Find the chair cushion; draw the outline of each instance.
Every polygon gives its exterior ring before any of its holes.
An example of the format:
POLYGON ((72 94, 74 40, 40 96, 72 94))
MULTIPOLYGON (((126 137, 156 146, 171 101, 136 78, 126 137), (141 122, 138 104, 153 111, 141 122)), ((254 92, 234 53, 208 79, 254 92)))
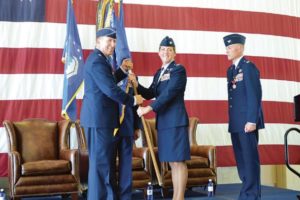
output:
POLYGON ((144 163, 142 158, 136 157, 132 157, 132 169, 135 170, 140 169, 144 169, 144 163))
POLYGON ((37 161, 24 163, 22 166, 22 175, 25 176, 45 175, 50 175, 61 174, 70 173, 71 169, 71 166, 69 161, 65 160, 45 160, 41 161, 37 161))
MULTIPOLYGON (((69 174, 61 174, 63 175, 59 175, 27 176, 22 176, 15 185, 14 190, 14 194, 23 196, 28 195, 26 196, 48 195, 61 194, 66 193, 70 193, 70 192, 74 193, 78 192, 78 183, 76 179, 73 175, 69 174)), ((33 198, 36 199, 45 199, 43 198, 33 198)), ((47 199, 54 199, 52 198, 44 198, 47 199)))
POLYGON ((208 158, 206 158, 199 156, 191 156, 191 160, 187 160, 186 162, 188 169, 199 168, 209 168, 210 166, 209 167, 209 162, 208 158))

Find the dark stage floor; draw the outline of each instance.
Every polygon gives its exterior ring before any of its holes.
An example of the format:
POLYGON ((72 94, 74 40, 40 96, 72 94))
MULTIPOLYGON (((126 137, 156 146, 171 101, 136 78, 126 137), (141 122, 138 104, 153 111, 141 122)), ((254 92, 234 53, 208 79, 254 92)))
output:
MULTIPOLYGON (((217 188, 215 197, 209 198, 206 196, 206 192, 201 188, 194 188, 191 192, 191 190, 187 191, 185 199, 188 200, 200 200, 198 199, 205 200, 236 200, 241 186, 241 184, 224 184, 222 185, 218 185, 217 188)), ((266 186, 262 186, 262 200, 295 200, 297 199, 296 195, 300 193, 300 191, 289 190, 285 189, 278 188, 266 186)), ((40 198, 42 197, 34 198, 22 198, 25 200, 39 200, 37 199, 46 200, 61 200, 61 197, 57 196, 52 196, 54 197, 48 197, 40 198)), ((132 197, 133 200, 142 200, 143 198, 143 192, 141 191, 135 191, 132 197)), ((163 199, 160 195, 160 190, 155 190, 155 195, 154 199, 158 200, 162 200, 163 199)), ((164 199, 171 200, 171 197, 167 198, 164 199)))

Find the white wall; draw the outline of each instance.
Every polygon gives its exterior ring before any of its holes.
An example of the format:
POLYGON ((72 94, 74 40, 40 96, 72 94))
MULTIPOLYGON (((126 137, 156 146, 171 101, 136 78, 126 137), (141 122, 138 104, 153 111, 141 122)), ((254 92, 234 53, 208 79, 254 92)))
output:
MULTIPOLYGON (((262 185, 264 185, 283 188, 288 189, 296 190, 300 191, 300 178, 288 170, 285 165, 262 165, 261 168, 261 181, 262 185)), ((239 183, 241 182, 238 176, 236 167, 218 167, 217 170, 218 175, 217 180, 218 178, 218 184, 239 183)), ((300 165, 295 166, 295 165, 291 166, 297 171, 300 172, 300 165)))

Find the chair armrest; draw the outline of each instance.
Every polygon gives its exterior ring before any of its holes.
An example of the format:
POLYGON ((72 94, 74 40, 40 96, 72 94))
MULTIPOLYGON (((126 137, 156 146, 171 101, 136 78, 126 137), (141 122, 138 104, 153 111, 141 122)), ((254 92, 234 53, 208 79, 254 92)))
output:
POLYGON ((197 145, 196 138, 196 132, 199 121, 200 120, 196 117, 190 117, 189 120, 189 139, 191 147, 193 145, 197 145))
POLYGON ((78 181, 79 179, 79 153, 77 149, 63 149, 65 150, 61 150, 60 153, 59 158, 63 160, 67 160, 70 161, 71 165, 71 170, 72 176, 73 174, 78 181))
POLYGON ((84 129, 80 126, 80 122, 78 119, 75 123, 76 134, 78 143, 78 147, 80 150, 87 151, 88 147, 87 149, 87 144, 84 132, 84 129))
POLYGON ((191 155, 199 156, 203 157, 208 158, 210 164, 210 168, 216 168, 216 148, 215 146, 207 145, 194 145, 190 147, 191 153, 191 155))
POLYGON ((161 174, 163 178, 167 173, 169 170, 170 172, 170 168, 168 162, 160 162, 161 174))
POLYGON ((134 158, 135 157, 142 158, 144 162, 144 171, 148 172, 150 174, 151 170, 150 172, 150 153, 148 148, 142 147, 138 147, 140 148, 133 148, 132 154, 134 158))
POLYGON ((86 149, 82 150, 84 149, 79 149, 79 154, 80 158, 82 157, 87 158, 87 161, 89 157, 88 150, 86 149))
POLYGON ((8 141, 6 142, 10 143, 8 145, 9 151, 17 151, 17 142, 15 130, 12 122, 8 120, 4 120, 3 124, 5 128, 8 141))
POLYGON ((12 180, 9 182, 16 184, 21 175, 21 157, 19 152, 15 151, 12 151, 8 153, 9 157, 8 169, 9 177, 12 180))

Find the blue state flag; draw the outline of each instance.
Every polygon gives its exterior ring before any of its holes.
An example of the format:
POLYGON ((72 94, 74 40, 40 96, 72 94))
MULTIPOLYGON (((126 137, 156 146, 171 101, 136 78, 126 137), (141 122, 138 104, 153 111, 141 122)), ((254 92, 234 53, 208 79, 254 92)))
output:
POLYGON ((34 22, 41 22, 45 21, 45 0, 0 0, 0 21, 4 21, 23 22, 27 21, 34 22))
POLYGON ((70 119, 73 121, 75 121, 77 117, 76 100, 76 95, 79 93, 83 86, 83 71, 84 65, 82 49, 76 22, 73 6, 71 0, 68 0, 67 15, 67 33, 66 37, 64 50, 63 55, 63 60, 65 64, 64 67, 64 80, 63 91, 62 112, 62 116, 66 119, 70 119))
POLYGON ((123 60, 128 58, 131 59, 131 55, 128 44, 125 30, 124 21, 124 16, 123 5, 122 1, 120 1, 119 10, 119 17, 118 17, 114 14, 114 23, 116 30, 117 37, 117 41, 115 50, 116 56, 116 63, 117 67, 121 66, 123 60))
MULTIPOLYGON (((115 63, 114 63, 116 68, 120 67, 124 59, 131 59, 131 55, 128 44, 127 39, 124 22, 124 16, 123 3, 121 0, 119 3, 119 16, 117 16, 114 12, 114 21, 113 25, 115 26, 116 30, 117 40, 114 57, 115 63)), ((128 83, 128 79, 126 78, 118 83, 119 87, 123 89, 127 94, 129 90, 128 83)), ((119 104, 120 116, 120 123, 122 123, 124 119, 125 105, 119 104)))

